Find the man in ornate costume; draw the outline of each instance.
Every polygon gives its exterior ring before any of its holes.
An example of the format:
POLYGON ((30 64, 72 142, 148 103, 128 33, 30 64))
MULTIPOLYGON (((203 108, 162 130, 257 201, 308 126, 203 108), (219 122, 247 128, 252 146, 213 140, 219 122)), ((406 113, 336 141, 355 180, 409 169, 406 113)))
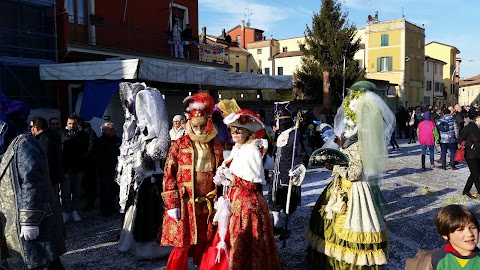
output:
POLYGON ((348 166, 334 165, 332 174, 333 179, 320 196, 312 212, 309 229, 307 232, 309 261, 313 264, 315 269, 382 269, 387 262, 387 229, 383 211, 383 207, 385 203, 378 186, 378 181, 387 168, 387 143, 395 126, 395 116, 382 99, 372 91, 376 91, 376 87, 373 83, 366 81, 359 81, 350 87, 349 94, 345 99, 336 116, 334 129, 337 136, 341 138, 340 151, 347 155, 349 159, 348 166))
MULTIPOLYGON (((51 266, 54 270, 52 263, 56 263, 56 266, 61 267, 60 257, 66 250, 63 235, 62 216, 58 200, 54 195, 49 176, 47 158, 38 140, 30 134, 20 134, 11 143, 9 137, 5 137, 3 148, 7 148, 1 159, 0 168, 0 252, 0 268, 16 270, 27 269, 46 269, 51 266)), ((14 135, 25 130, 28 112, 12 111, 12 107, 5 108, 3 99, 0 106, 2 117, 6 115, 9 119, 9 113, 15 114, 13 121, 0 121, 0 133, 8 130, 12 131, 14 135)))
POLYGON ((213 215, 212 211, 213 199, 216 195, 213 179, 217 167, 223 162, 223 150, 221 144, 214 138, 217 134, 211 118, 214 108, 214 102, 212 97, 206 93, 198 93, 188 97, 184 101, 188 115, 188 121, 186 125, 186 135, 173 142, 165 164, 162 197, 165 203, 166 209, 163 222, 161 240, 161 245, 174 246, 169 258, 166 270, 182 270, 188 268, 188 255, 193 256, 193 263, 199 266, 206 242, 212 238, 213 230, 212 223, 213 215))
POLYGON ((160 193, 161 176, 163 172, 161 168, 161 160, 166 158, 169 143, 168 134, 168 123, 165 102, 159 90, 148 87, 143 83, 125 83, 120 83, 120 96, 125 114, 125 119, 117 168, 117 182, 120 186, 120 212, 126 212, 119 244, 119 250, 123 252, 133 250, 137 259, 146 259, 162 257, 168 255, 171 249, 170 247, 161 247, 156 242, 158 231, 161 224, 162 211, 160 193))
MULTIPOLYGON (((281 237, 288 237, 292 219, 291 216, 285 221, 287 230, 283 232, 283 226, 280 217, 280 211, 285 211, 286 207, 289 182, 291 177, 304 177, 306 169, 303 163, 306 157, 306 153, 304 148, 301 134, 299 129, 295 126, 289 106, 288 102, 280 102, 275 104, 275 119, 276 121, 275 128, 278 135, 276 141, 274 152, 275 158, 273 181, 271 185, 270 196, 270 210, 272 210, 274 227, 273 228, 275 235, 284 235, 281 237)), ((300 202, 301 194, 301 189, 300 185, 293 185, 290 198, 289 215, 293 214, 300 202)))

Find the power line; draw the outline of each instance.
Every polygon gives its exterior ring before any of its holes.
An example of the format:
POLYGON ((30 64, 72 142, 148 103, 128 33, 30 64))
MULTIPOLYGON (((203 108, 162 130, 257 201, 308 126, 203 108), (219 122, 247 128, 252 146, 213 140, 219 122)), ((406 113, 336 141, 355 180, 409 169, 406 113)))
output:
POLYGON ((278 3, 284 6, 299 12, 312 16, 310 15, 313 15, 313 11, 312 13, 308 13, 304 11, 293 7, 285 4, 281 2, 276 0, 271 0, 278 3))

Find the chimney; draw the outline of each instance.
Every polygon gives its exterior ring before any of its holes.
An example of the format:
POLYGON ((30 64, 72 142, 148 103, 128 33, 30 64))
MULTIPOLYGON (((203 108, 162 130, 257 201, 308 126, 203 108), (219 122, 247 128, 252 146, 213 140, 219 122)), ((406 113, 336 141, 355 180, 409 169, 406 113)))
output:
POLYGON ((222 37, 225 38, 226 37, 226 33, 224 27, 222 30, 222 37))
POLYGON ((241 22, 241 30, 243 31, 245 27, 245 24, 243 19, 241 22))
POLYGON ((374 18, 377 23, 378 21, 378 11, 376 11, 375 14, 375 18, 374 18))
POLYGON ((202 43, 206 43, 206 27, 204 27, 206 26, 202 27, 202 43))

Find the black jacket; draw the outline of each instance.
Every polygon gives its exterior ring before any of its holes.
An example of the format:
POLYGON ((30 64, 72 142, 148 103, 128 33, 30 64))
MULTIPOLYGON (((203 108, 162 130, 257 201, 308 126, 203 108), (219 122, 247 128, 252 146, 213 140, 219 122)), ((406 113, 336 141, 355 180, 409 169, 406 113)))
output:
POLYGON ((63 182, 64 178, 63 164, 62 159, 62 148, 61 135, 56 131, 54 131, 49 128, 41 133, 35 136, 39 141, 41 146, 47 157, 49 172, 50 179, 52 184, 57 184, 63 182))
POLYGON ((89 136, 86 132, 82 130, 78 130, 74 133, 70 133, 68 129, 63 129, 60 131, 62 143, 62 157, 64 170, 65 172, 69 170, 77 171, 84 170, 86 165, 86 161, 87 155, 89 148, 89 136))
POLYGON ((466 141, 465 146, 465 159, 479 159, 480 157, 480 128, 473 122, 469 122, 471 123, 464 127, 460 134, 460 141, 466 141))
POLYGON ((120 138, 116 136, 111 138, 104 135, 102 135, 97 141, 96 149, 95 154, 96 152, 97 168, 100 170, 107 170, 114 171, 116 167, 117 163, 117 159, 120 154, 120 150, 121 140, 120 138))

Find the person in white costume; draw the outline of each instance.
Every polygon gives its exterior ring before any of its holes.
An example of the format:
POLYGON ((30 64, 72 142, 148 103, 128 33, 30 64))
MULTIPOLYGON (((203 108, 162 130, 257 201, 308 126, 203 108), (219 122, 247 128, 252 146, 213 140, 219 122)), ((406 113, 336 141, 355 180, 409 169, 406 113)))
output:
POLYGON ((138 259, 146 259, 167 256, 172 248, 159 246, 156 242, 158 230, 162 223, 161 219, 163 212, 160 195, 161 191, 161 182, 163 171, 161 167, 161 160, 165 159, 168 151, 169 142, 168 137, 168 121, 164 99, 157 89, 148 87, 143 83, 120 83, 120 96, 125 114, 125 121, 123 127, 122 143, 118 160, 116 181, 120 186, 120 207, 125 216, 118 249, 123 252, 132 250, 138 259))

